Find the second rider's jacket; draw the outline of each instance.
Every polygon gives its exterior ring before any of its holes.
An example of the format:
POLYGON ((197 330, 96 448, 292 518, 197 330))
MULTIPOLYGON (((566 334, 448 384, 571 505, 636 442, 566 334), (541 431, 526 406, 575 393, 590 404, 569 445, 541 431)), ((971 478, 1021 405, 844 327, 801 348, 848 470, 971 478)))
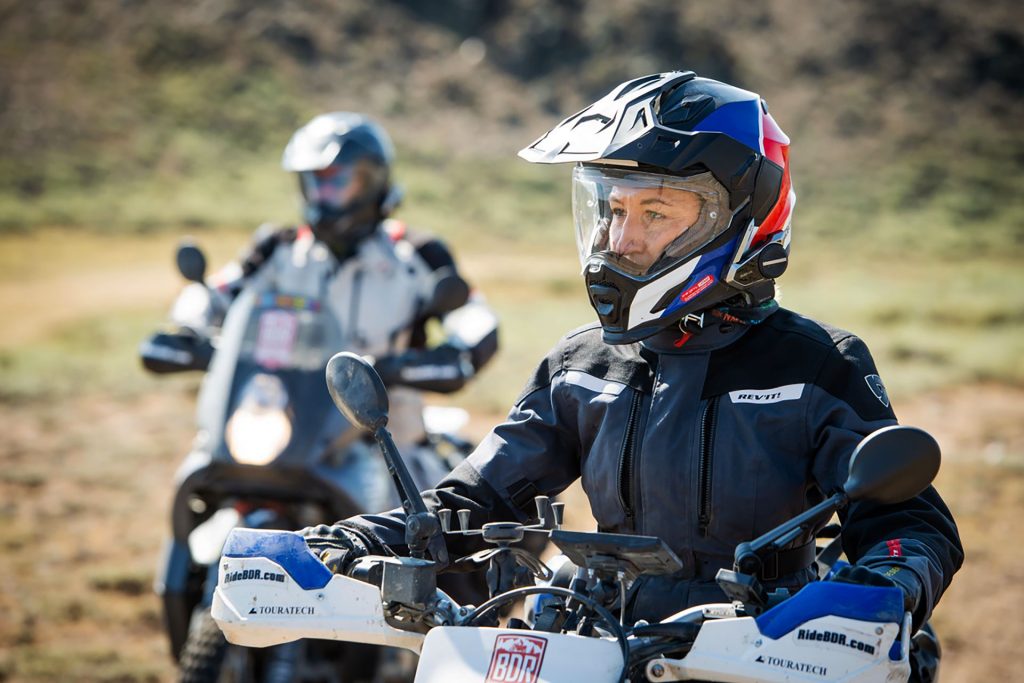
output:
MULTIPOLYGON (((668 331, 638 344, 614 346, 603 343, 598 324, 567 334, 542 363, 507 417, 426 499, 438 507, 471 510, 472 524, 530 517, 535 494, 555 495, 579 478, 601 531, 660 536, 682 560, 683 570, 671 578, 643 577, 633 599, 632 618, 658 619, 691 605, 726 600, 713 578, 719 568, 731 568, 735 545, 762 534, 840 489, 846 478, 850 455, 863 436, 897 421, 867 348, 857 337, 780 309, 758 325, 720 320, 686 341, 668 331)), ((894 580, 911 571, 925 590, 916 622, 922 622, 962 562, 962 548, 951 515, 933 487, 898 506, 856 502, 843 512, 843 547, 851 562, 883 568, 894 580)), ((814 536, 810 532, 765 566, 761 577, 768 586, 799 586, 813 578, 814 536)), ((403 544, 402 512, 353 519, 393 547, 403 544)), ((452 558, 472 551, 473 537, 446 536, 452 558)))
MULTIPOLYGON (((309 228, 261 230, 245 258, 211 277, 213 297, 208 307, 180 306, 185 310, 201 311, 196 321, 172 311, 172 319, 182 327, 215 328, 239 292, 246 287, 325 302, 337 322, 342 336, 340 349, 371 357, 390 369, 392 416, 389 426, 401 444, 414 444, 424 437, 420 390, 448 392, 462 387, 493 355, 497 348, 497 319, 478 293, 453 309, 439 313, 427 311, 440 272, 455 273, 455 262, 441 241, 407 231, 402 223, 388 219, 370 236, 360 241, 353 254, 340 262, 309 228), (443 345, 427 349, 425 327, 429 317, 440 317, 445 339, 443 345)), ((208 298, 211 290, 195 284, 196 294, 208 298)), ((188 291, 178 301, 187 300, 188 291)))

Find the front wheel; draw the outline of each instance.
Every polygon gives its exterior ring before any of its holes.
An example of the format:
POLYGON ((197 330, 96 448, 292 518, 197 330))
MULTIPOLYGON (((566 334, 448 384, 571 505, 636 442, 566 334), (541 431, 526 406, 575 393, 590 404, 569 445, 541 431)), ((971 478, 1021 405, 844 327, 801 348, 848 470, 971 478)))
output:
MULTIPOLYGON (((304 643, 294 642, 258 650, 234 646, 228 643, 212 616, 209 608, 204 608, 195 612, 180 659, 181 683, 292 683, 302 679, 299 671, 304 643)), ((316 680, 334 681, 338 679, 331 677, 323 677, 316 680)))
POLYGON ((181 676, 179 680, 183 683, 216 683, 221 680, 222 667, 229 645, 220 629, 212 617, 209 607, 195 611, 180 658, 181 676))
POLYGON ((300 682, 335 683, 409 683, 414 675, 416 662, 401 651, 366 645, 325 641, 298 641, 261 649, 252 649, 229 644, 207 608, 200 608, 194 613, 180 659, 181 683, 295 683, 300 682))

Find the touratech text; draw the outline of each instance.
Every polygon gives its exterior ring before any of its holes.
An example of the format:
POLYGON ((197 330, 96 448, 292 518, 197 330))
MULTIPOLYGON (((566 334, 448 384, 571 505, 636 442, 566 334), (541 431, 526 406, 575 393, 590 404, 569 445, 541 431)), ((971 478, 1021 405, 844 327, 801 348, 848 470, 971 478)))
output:
POLYGON ((299 615, 303 615, 310 616, 315 615, 315 607, 311 606, 256 606, 250 609, 249 614, 270 615, 286 615, 290 616, 299 615))
POLYGON ((827 667, 824 666, 795 661, 778 657, 761 655, 754 661, 772 666, 820 676, 827 676, 827 667))

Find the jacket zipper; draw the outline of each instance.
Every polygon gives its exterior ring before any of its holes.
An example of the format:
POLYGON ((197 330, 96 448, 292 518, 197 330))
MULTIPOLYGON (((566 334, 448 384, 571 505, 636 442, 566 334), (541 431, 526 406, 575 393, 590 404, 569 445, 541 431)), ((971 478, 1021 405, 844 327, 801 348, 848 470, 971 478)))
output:
POLYGON ((698 466, 699 495, 698 510, 699 534, 703 537, 707 536, 711 518, 712 459, 715 424, 718 402, 718 396, 708 400, 702 416, 700 435, 700 454, 698 466))
POLYGON ((349 322, 351 329, 349 337, 353 343, 360 346, 364 346, 358 327, 358 318, 360 311, 360 305, 362 277, 363 273, 361 268, 357 268, 353 274, 352 285, 352 293, 350 303, 350 318, 349 322))
POLYGON ((634 518, 633 502, 634 468, 634 454, 637 428, 639 420, 639 413, 642 397, 641 392, 634 390, 628 418, 622 452, 619 465, 619 487, 620 501, 628 519, 634 518))

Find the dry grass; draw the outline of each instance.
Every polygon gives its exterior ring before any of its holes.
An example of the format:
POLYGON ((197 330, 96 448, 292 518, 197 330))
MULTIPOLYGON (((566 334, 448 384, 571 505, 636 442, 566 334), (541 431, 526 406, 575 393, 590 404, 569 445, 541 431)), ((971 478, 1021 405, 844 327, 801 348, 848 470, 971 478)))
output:
POLYGON ((190 438, 191 410, 189 398, 178 392, 147 397, 82 396, 62 402, 34 402, 5 406, 0 427, 4 434, 0 455, 4 476, 0 481, 0 569, 5 577, 0 594, 0 680, 83 681, 170 680, 175 676, 163 636, 158 602, 151 589, 162 534, 166 532, 172 474, 190 438))
MULTIPOLYGON (((0 309, 4 314, 5 323, 0 333, 0 349, 37 342, 52 334, 63 324, 127 309, 148 309, 160 311, 169 305, 181 281, 174 268, 174 246, 178 239, 177 233, 160 233, 152 235, 105 235, 87 231, 39 230, 26 233, 4 236, 0 246, 0 309)), ((234 256, 246 239, 242 234, 222 231, 202 234, 199 239, 207 251, 212 268, 234 256)))
MULTIPOLYGON (((46 232, 0 240, 0 310, 19 324, 6 326, 0 338, 0 361, 17 363, 61 339, 53 356, 41 356, 23 372, 42 389, 14 395, 0 390, 0 614, 0 681, 170 681, 174 674, 151 585, 168 519, 174 472, 191 439, 194 381, 144 379, 131 356, 137 339, 116 339, 121 326, 82 342, 68 331, 148 310, 146 321, 156 321, 177 287, 170 256, 174 238, 168 235, 107 238, 46 232), (65 371, 58 357, 77 343, 82 381, 63 391, 53 376, 65 371), (114 368, 101 382, 97 368, 102 361, 114 368)), ((1024 597, 1024 568, 1020 566, 1019 532, 1013 532, 1024 503, 1024 388, 979 382, 922 394, 893 392, 902 420, 936 433, 947 456, 938 484, 959 522, 969 556, 935 616, 946 650, 943 680, 948 683, 1015 679, 1013 654, 1021 651, 1024 623, 1014 612, 1024 597)), ((477 437, 499 420, 536 360, 562 332, 587 318, 571 254, 540 256, 510 250, 499 259, 470 255, 466 269, 506 319, 504 347, 500 358, 459 401, 475 410, 469 433, 477 437), (565 273, 563 280, 530 278, 536 272, 565 273)), ((202 237, 215 264, 232 255, 243 238, 236 234, 207 234, 202 237)), ((571 506, 569 524, 580 529, 591 525, 582 495, 577 487, 564 496, 571 506)))
MULTIPOLYGON (((0 585, 0 681, 163 681, 175 678, 160 622, 158 601, 150 591, 161 538, 166 531, 173 470, 190 440, 192 405, 187 393, 179 391, 147 396, 82 395, 62 403, 8 405, 0 416, 0 465, 0 567, 5 579, 0 585)), ((976 405, 987 419, 948 423, 948 456, 938 484, 959 522, 969 559, 934 616, 946 650, 943 681, 1015 680, 1013 654, 1024 639, 1024 622, 1013 617, 1014 606, 1024 600, 1024 571, 1013 531, 1024 503, 1024 474, 1021 423, 1008 409, 1001 417, 986 408, 992 404, 1024 406, 1024 391, 995 387, 977 387, 910 402, 904 411, 919 425, 939 401, 962 415, 964 406, 976 405), (993 437, 1006 436, 1001 463, 991 463, 993 437)), ((584 501, 577 487, 565 497, 571 508, 568 524, 579 529, 590 526, 584 501)), ((477 416, 470 431, 480 432, 498 416, 477 416)))

